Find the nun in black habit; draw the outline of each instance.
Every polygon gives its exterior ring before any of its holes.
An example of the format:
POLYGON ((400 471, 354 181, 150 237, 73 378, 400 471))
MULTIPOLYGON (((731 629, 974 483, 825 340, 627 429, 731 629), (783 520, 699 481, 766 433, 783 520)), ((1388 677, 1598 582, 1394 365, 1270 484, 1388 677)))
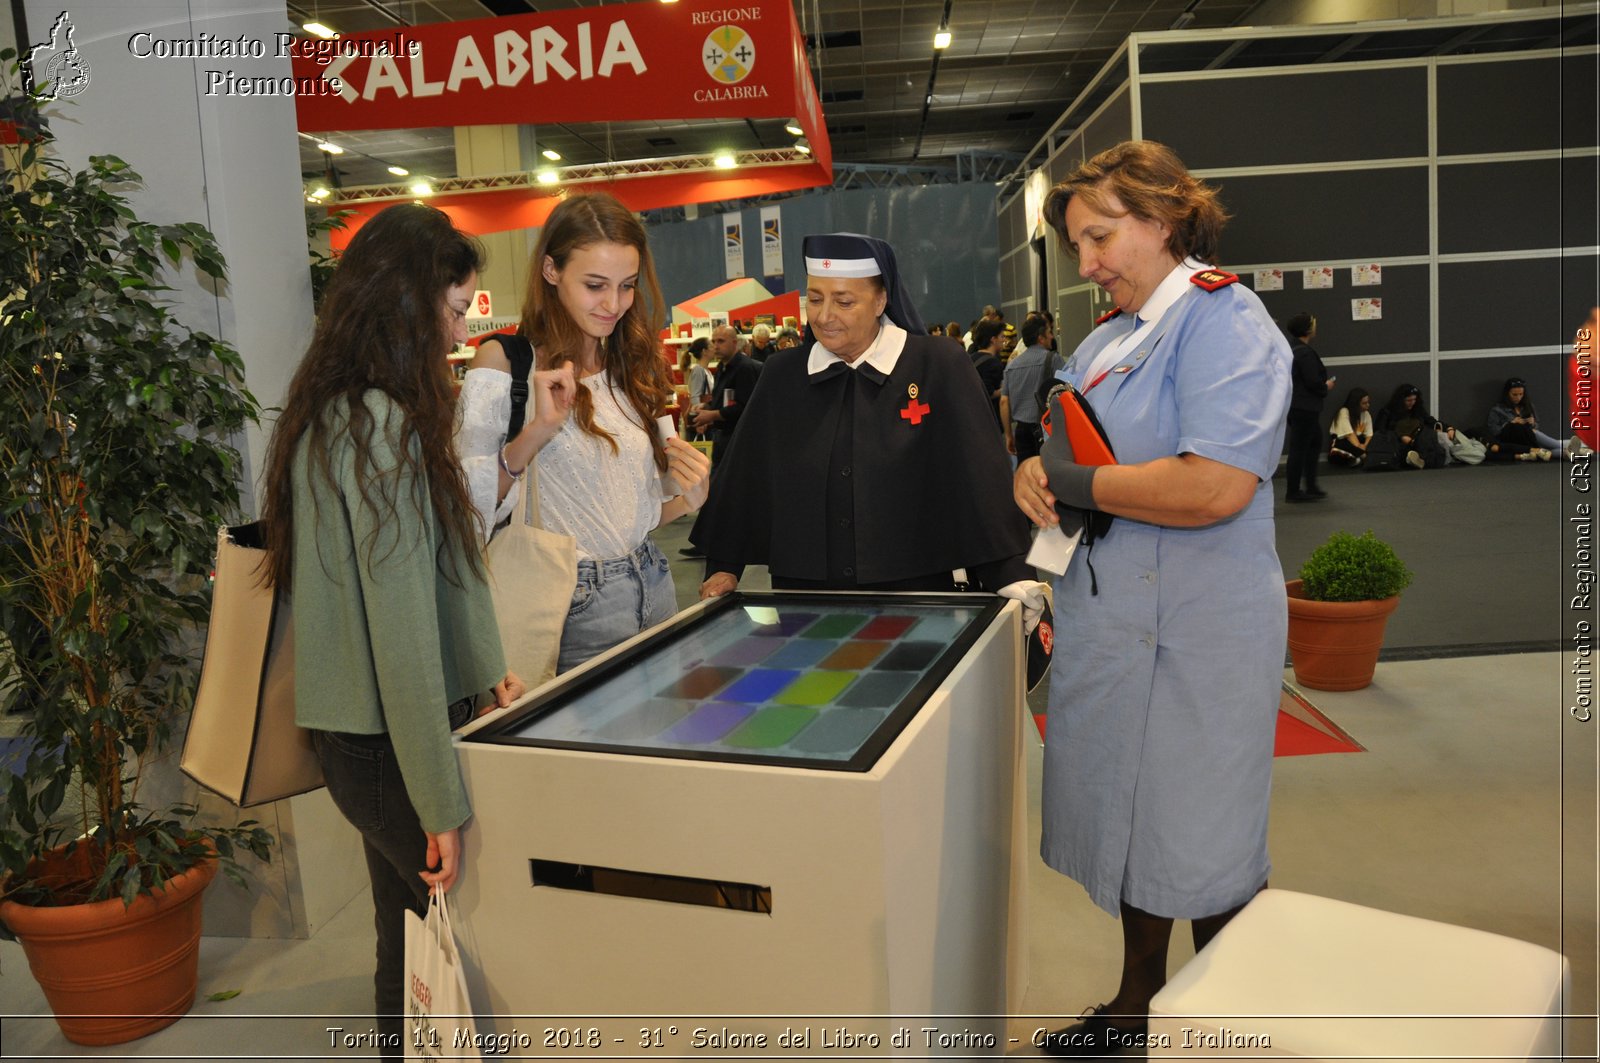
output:
POLYGON ((1025 602, 1030 621, 1038 614, 1044 586, 1026 560, 1030 530, 1011 498, 1009 461, 977 373, 957 343, 928 335, 900 281, 892 248, 881 240, 851 233, 806 237, 808 325, 801 346, 771 354, 690 537, 708 557, 701 598, 732 592, 747 564, 767 564, 775 590, 951 591, 964 569, 967 589, 1000 592, 1025 602))

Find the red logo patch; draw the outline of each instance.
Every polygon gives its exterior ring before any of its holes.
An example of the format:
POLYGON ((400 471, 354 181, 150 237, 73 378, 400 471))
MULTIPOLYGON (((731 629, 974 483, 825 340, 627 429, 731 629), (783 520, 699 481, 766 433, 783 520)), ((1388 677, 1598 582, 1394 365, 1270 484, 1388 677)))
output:
POLYGON ((1041 620, 1038 626, 1037 631, 1041 646, 1047 655, 1053 654, 1053 628, 1051 624, 1041 620))

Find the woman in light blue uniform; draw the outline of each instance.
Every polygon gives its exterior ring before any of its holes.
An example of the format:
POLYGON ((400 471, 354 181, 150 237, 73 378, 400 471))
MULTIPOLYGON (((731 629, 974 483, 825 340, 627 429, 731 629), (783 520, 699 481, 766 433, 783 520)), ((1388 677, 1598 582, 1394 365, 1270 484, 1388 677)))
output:
POLYGON ((1191 919, 1198 949, 1266 883, 1266 838, 1271 765, 1286 634, 1285 582, 1275 551, 1271 478, 1282 447, 1292 364, 1287 344, 1255 294, 1213 265, 1225 215, 1212 190, 1189 175, 1172 151, 1153 142, 1128 142, 1099 154, 1051 191, 1044 217, 1080 261, 1080 272, 1108 292, 1117 306, 1079 347, 1059 376, 1082 391, 1104 427, 1119 464, 1097 468, 1073 463, 1064 430, 1053 433, 1042 455, 1018 467, 1016 502, 1041 528, 1076 510, 1098 509, 1116 517, 1107 535, 1077 552, 1056 586, 1056 636, 1063 649, 1053 666, 1044 766, 1042 855, 1047 864, 1083 884, 1096 904, 1124 921, 1124 969, 1118 993, 1044 1045, 1056 1055, 1099 1055, 1140 1040, 1151 998, 1164 982, 1172 920, 1191 919))

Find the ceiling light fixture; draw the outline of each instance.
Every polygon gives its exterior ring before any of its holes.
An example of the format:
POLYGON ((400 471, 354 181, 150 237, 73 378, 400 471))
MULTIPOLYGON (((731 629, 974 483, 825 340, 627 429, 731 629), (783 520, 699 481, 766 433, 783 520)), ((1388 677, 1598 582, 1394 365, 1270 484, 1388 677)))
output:
POLYGON ((563 159, 560 153, 552 149, 546 148, 540 153, 548 160, 554 162, 563 159))
POLYGON ((737 161, 734 155, 730 153, 724 152, 717 154, 714 158, 714 163, 717 168, 726 169, 736 168, 737 161))
POLYGON ((306 31, 316 36, 326 39, 333 39, 338 36, 337 32, 324 24, 314 21, 303 24, 302 28, 306 31))
POLYGON ((391 165, 387 167, 387 171, 394 176, 403 177, 409 176, 409 170, 399 166, 391 165))
POLYGON ((414 195, 419 196, 429 196, 433 194, 433 189, 430 183, 426 180, 420 180, 411 184, 409 191, 414 195))
POLYGON ((935 34, 933 47, 937 50, 941 50, 946 48, 950 45, 952 38, 951 32, 947 29, 942 28, 935 34))
POLYGON ((325 186, 318 186, 313 189, 309 195, 310 199, 318 201, 328 198, 332 191, 325 186))
POLYGON ((799 125, 797 120, 792 120, 786 124, 785 128, 787 132, 794 136, 799 137, 804 135, 804 129, 799 125))
POLYGON ((537 172, 537 179, 540 184, 549 185, 558 183, 559 176, 556 170, 547 168, 537 172))
POLYGON ((795 150, 804 155, 810 155, 812 150, 808 142, 801 140, 795 144, 795 150))
POLYGON ((325 153, 332 155, 340 155, 344 153, 344 149, 340 146, 328 141, 323 141, 318 143, 318 148, 325 153))

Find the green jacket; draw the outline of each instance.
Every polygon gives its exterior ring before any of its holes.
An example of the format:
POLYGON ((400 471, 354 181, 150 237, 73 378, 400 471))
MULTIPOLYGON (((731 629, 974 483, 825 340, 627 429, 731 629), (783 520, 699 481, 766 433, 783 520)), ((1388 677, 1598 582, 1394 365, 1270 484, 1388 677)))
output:
MULTIPOLYGON (((355 475, 354 449, 345 433, 347 406, 342 400, 326 414, 333 419, 332 485, 312 469, 303 438, 294 458, 293 614, 294 618, 297 722, 306 728, 390 736, 408 794, 425 829, 436 834, 459 826, 472 814, 451 742, 446 709, 453 701, 488 690, 505 675, 505 663, 488 584, 456 546, 440 554, 442 531, 429 500, 425 483, 398 459, 402 413, 383 392, 370 389, 363 400, 374 418, 369 491, 393 503, 394 517, 381 520, 363 503, 355 475)), ((421 445, 414 435, 405 443, 415 452, 421 445)))

